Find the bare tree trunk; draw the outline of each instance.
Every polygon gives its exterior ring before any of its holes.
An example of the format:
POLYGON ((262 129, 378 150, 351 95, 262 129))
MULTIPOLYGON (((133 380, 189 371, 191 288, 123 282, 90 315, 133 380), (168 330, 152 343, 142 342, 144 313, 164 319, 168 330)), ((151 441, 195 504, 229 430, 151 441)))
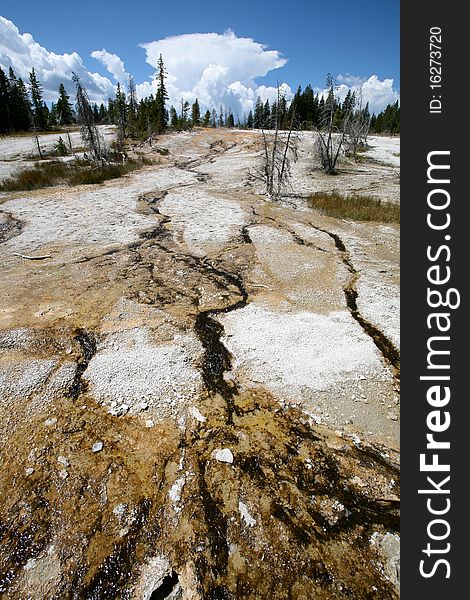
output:
POLYGON ((39 141, 38 135, 35 135, 35 139, 37 146, 39 155, 42 160, 43 156, 39 141))
MULTIPOLYGON (((272 198, 279 198, 288 182, 291 173, 290 168, 291 159, 297 160, 297 138, 294 139, 293 132, 295 117, 295 112, 292 117, 288 133, 280 131, 280 113, 278 109, 276 116, 276 120, 273 129, 268 134, 262 128, 263 152, 262 166, 256 169, 252 176, 264 183, 267 195, 272 198)), ((280 104, 279 100, 281 98, 278 86, 278 107, 280 104)))
POLYGON ((78 118, 80 125, 81 135, 84 142, 88 148, 95 162, 103 164, 105 159, 105 150, 104 141, 101 140, 98 130, 94 121, 93 112, 90 105, 86 89, 81 85, 79 77, 73 72, 73 80, 76 85, 76 101, 78 118))

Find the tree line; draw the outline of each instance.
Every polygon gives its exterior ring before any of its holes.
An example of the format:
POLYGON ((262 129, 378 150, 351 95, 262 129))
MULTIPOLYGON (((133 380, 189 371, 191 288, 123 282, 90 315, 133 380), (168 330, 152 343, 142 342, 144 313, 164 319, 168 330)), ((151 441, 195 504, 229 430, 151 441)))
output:
MULTIPOLYGON (((323 94, 315 93, 311 84, 302 89, 300 85, 290 103, 281 93, 272 104, 258 96, 254 109, 241 118, 233 113, 231 107, 222 107, 202 112, 197 97, 192 104, 188 100, 182 99, 180 105, 167 107, 168 95, 165 84, 166 74, 162 56, 160 55, 155 76, 157 84, 156 93, 137 101, 136 88, 133 77, 129 77, 126 91, 118 82, 114 98, 109 98, 107 104, 91 104, 94 124, 112 124, 118 126, 118 136, 123 137, 147 138, 168 128, 175 130, 185 130, 195 126, 210 127, 235 127, 249 129, 290 129, 294 120, 296 129, 316 130, 320 127, 328 98, 323 94)), ((0 133, 31 130, 45 131, 77 122, 77 114, 62 82, 58 87, 57 101, 49 106, 43 101, 43 90, 33 68, 26 83, 16 75, 11 67, 7 75, 0 66, 0 133)), ((333 116, 333 126, 340 130, 353 109, 360 117, 368 122, 370 133, 398 134, 400 130, 400 109, 398 101, 389 105, 378 114, 371 114, 368 105, 362 106, 362 101, 356 92, 349 90, 343 102, 334 97, 333 116)))

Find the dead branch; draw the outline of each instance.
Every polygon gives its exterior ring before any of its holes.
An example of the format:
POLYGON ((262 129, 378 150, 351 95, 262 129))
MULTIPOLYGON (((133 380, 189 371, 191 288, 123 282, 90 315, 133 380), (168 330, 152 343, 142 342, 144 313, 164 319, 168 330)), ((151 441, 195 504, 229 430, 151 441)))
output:
POLYGON ((17 256, 23 259, 30 260, 42 260, 52 258, 52 256, 51 255, 33 256, 23 255, 19 253, 11 253, 15 256, 17 256))

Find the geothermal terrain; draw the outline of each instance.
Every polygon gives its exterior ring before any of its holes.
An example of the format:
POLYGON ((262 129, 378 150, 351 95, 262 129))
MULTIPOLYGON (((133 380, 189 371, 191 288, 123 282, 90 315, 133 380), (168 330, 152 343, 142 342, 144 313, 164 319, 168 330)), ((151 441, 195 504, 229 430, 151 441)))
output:
MULTIPOLYGON (((303 133, 289 193, 279 201, 271 201, 251 174, 261 158, 260 135, 254 131, 201 130, 163 135, 151 146, 139 148, 154 163, 122 178, 93 186, 62 187, 0 194, 0 596, 10 599, 304 599, 398 599, 399 543, 399 225, 334 219, 309 207, 308 195, 317 191, 366 194, 386 202, 399 203, 399 139, 370 137, 370 148, 358 163, 343 160, 339 176, 326 176, 314 166, 312 133, 303 133)), ((0 177, 6 177, 28 164, 31 138, 7 138, 0 141, 0 177)), ((45 135, 40 143, 52 145, 57 138, 45 135)))

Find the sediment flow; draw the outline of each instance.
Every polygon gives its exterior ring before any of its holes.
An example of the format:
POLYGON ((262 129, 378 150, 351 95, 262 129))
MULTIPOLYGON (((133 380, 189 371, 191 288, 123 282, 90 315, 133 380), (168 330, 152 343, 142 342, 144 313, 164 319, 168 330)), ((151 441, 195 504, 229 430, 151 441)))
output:
POLYGON ((305 133, 293 175, 294 193, 278 203, 266 199, 247 174, 260 157, 259 135, 252 132, 198 130, 162 136, 154 148, 143 149, 156 163, 125 178, 94 187, 55 188, 29 193, 3 194, 0 198, 0 289, 0 421, 2 464, 0 475, 0 593, 4 598, 175 599, 397 598, 399 594, 399 474, 398 226, 375 223, 354 223, 327 217, 307 207, 308 192, 337 189, 345 193, 366 187, 383 200, 398 202, 398 166, 370 162, 350 163, 333 179, 313 170, 312 137, 305 133), (26 256, 51 256, 35 262, 26 256))

